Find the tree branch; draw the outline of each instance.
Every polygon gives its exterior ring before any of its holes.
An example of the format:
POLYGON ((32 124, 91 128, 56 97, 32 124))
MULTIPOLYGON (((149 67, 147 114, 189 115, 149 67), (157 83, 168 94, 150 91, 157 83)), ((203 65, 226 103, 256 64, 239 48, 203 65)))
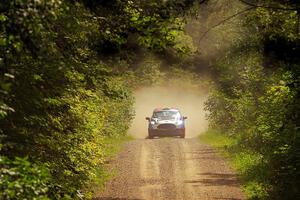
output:
POLYGON ((248 8, 236 13, 236 14, 230 16, 216 24, 203 33, 201 37, 200 38, 198 43, 200 43, 202 40, 207 34, 208 33, 213 29, 232 19, 237 16, 244 13, 249 11, 255 8, 256 7, 248 7, 248 8))
POLYGON ((210 0, 202 0, 198 3, 201 4, 208 2, 210 0))

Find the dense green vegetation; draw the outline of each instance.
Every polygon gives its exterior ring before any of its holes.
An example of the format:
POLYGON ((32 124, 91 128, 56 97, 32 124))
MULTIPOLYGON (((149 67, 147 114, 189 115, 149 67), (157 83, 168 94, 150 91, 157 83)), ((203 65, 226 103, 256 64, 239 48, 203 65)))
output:
POLYGON ((300 120, 299 115, 300 107, 300 56, 299 1, 281 1, 270 0, 266 1, 242 1, 246 8, 252 9, 239 20, 243 23, 243 37, 236 39, 233 46, 222 57, 218 58, 214 66, 215 74, 214 89, 207 103, 207 108, 210 112, 209 116, 212 127, 217 129, 228 137, 238 140, 236 146, 241 152, 246 151, 259 157, 259 162, 253 162, 252 170, 260 170, 250 181, 255 182, 252 189, 251 199, 297 199, 300 195, 299 183, 300 177, 300 134, 299 130, 300 120))
POLYGON ((248 199, 263 199, 267 198, 267 192, 264 183, 266 178, 269 173, 267 168, 261 164, 264 164, 263 156, 257 152, 245 147, 240 147, 240 141, 236 137, 232 137, 227 135, 220 131, 213 129, 211 129, 199 136, 200 141, 211 145, 218 150, 218 152, 228 160, 232 168, 237 171, 240 179, 243 186, 243 190, 245 193, 248 199))
MULTIPOLYGON (((131 1, 53 0, 19 0, 13 1, 5 0, 0 2, 0 60, 1 70, 0 89, 1 95, 0 104, 1 144, 0 199, 69 199, 90 198, 93 184, 105 179, 102 167, 113 146, 118 144, 125 136, 134 113, 132 108, 133 98, 131 94, 132 89, 138 86, 137 77, 146 73, 147 69, 135 69, 133 64, 138 56, 138 52, 147 51, 160 52, 169 49, 184 55, 190 49, 176 40, 184 35, 182 19, 178 17, 179 13, 189 7, 189 3, 164 2, 160 1, 131 1)), ((145 82, 149 78, 141 76, 145 82)))
MULTIPOLYGON (((75 199, 91 197, 93 185, 100 182, 106 177, 102 167, 113 146, 118 146, 124 139, 134 113, 132 106, 134 100, 131 93, 134 88, 159 82, 164 76, 161 70, 177 66, 201 75, 203 63, 210 63, 210 67, 207 71, 211 73, 213 82, 211 94, 207 104, 211 126, 223 134, 219 139, 228 138, 233 149, 243 149, 244 154, 238 154, 241 162, 246 159, 247 172, 253 170, 260 173, 248 177, 246 181, 251 183, 251 199, 296 199, 300 194, 299 186, 300 174, 300 119, 299 115, 300 105, 300 32, 299 1, 291 0, 235 0, 237 6, 232 9, 233 17, 221 19, 212 28, 225 24, 236 33, 226 34, 227 28, 210 41, 219 49, 217 54, 206 62, 194 55, 213 48, 202 47, 202 39, 206 37, 211 29, 200 31, 204 34, 192 39, 186 33, 184 29, 189 15, 205 13, 205 20, 213 19, 213 14, 207 5, 214 5, 221 11, 228 3, 215 0, 155 0, 151 1, 139 0, 135 1, 121 0, 2 0, 0 4, 0 142, 0 199, 75 199), (219 47, 223 40, 227 42, 226 48, 219 47), (164 64, 155 59, 165 57, 164 64), (236 20, 233 27, 228 19, 236 20), (195 43, 200 45, 195 49, 195 43)), ((170 70, 171 75, 183 75, 184 71, 170 70)))

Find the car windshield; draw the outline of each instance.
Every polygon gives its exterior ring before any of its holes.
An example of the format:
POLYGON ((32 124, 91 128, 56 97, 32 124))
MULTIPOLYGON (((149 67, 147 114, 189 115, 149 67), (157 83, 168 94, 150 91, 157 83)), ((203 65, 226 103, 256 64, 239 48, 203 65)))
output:
POLYGON ((164 120, 169 120, 180 119, 180 113, 177 111, 157 111, 159 112, 154 112, 153 114, 153 118, 156 118, 164 120))

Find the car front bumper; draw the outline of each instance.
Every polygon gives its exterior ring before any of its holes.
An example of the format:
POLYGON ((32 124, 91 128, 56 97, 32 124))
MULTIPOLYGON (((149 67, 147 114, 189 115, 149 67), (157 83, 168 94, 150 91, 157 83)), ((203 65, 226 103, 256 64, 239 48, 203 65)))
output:
POLYGON ((153 137, 156 136, 184 136, 185 134, 185 128, 178 128, 174 129, 148 129, 149 136, 153 137))

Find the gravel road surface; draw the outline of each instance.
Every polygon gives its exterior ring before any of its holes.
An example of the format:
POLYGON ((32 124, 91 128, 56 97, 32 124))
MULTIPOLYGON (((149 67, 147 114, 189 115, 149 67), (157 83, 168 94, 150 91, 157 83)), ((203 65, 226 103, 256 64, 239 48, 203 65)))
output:
POLYGON ((207 200, 213 199, 216 200, 243 200, 245 198, 236 175, 222 158, 210 147, 201 143, 195 138, 184 139, 176 138, 161 138, 159 139, 139 139, 127 143, 120 154, 109 166, 116 174, 115 178, 108 182, 104 191, 98 193, 93 200, 154 200, 165 199, 176 200, 183 199, 190 200, 194 199, 207 200))

